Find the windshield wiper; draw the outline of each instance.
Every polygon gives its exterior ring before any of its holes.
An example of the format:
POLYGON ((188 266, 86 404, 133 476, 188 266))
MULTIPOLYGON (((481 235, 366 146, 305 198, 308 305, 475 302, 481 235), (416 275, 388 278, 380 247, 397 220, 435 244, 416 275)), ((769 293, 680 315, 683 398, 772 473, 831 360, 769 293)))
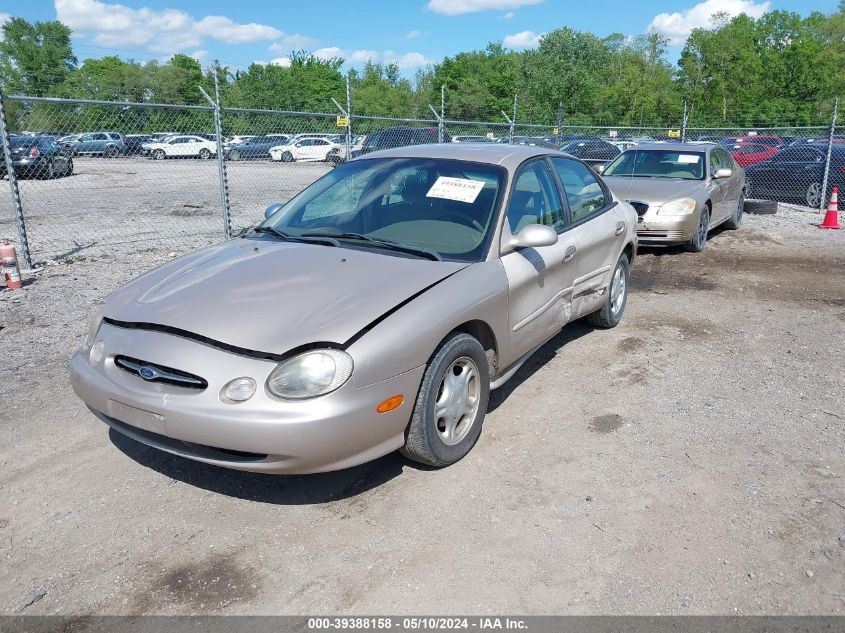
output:
POLYGON ((322 244, 339 248, 340 244, 332 235, 322 235, 318 234, 310 235, 301 235, 297 236, 286 233, 271 226, 258 226, 252 230, 257 233, 267 233, 283 241, 297 242, 317 244, 322 244))
POLYGON ((419 256, 436 261, 442 261, 442 257, 434 251, 423 247, 404 244, 390 240, 373 238, 363 234, 351 232, 334 232, 330 233, 311 232, 304 233, 299 237, 346 239, 362 241, 387 249, 419 256))

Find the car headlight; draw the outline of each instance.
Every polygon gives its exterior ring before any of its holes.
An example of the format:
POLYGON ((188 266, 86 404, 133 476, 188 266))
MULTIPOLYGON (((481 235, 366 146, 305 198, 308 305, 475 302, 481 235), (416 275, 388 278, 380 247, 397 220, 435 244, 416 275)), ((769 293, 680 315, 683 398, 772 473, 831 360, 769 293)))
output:
POLYGON ((695 200, 691 198, 680 198, 664 203, 659 209, 657 213, 659 215, 689 215, 694 212, 697 204, 695 200))
POLYGON ((337 389, 347 381, 353 370, 353 360, 346 352, 336 349, 319 349, 305 352, 281 363, 273 370, 267 380, 267 389, 275 396, 287 399, 307 399, 327 394, 337 389))
POLYGON ((103 319, 103 315, 101 311, 98 311, 90 320, 86 334, 83 340, 83 349, 90 349, 93 344, 103 319))

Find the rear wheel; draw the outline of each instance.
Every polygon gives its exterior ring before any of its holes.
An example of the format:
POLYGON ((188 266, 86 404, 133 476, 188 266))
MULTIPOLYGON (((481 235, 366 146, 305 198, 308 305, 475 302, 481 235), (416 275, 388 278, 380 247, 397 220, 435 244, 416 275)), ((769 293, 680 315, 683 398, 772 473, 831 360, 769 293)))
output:
POLYGON ((739 228, 741 224, 744 211, 744 195, 741 194, 738 200, 736 208, 733 215, 725 222, 725 226, 727 229, 734 230, 739 228))
POLYGON ((696 232, 686 245, 687 250, 693 252, 701 252, 705 246, 709 231, 710 209, 706 205, 702 210, 698 226, 697 227, 696 232))
POLYGON ((44 171, 44 178, 49 179, 53 179, 56 177, 55 168, 51 160, 48 160, 46 167, 44 171))
POLYGON ((118 148, 115 146, 110 146, 106 148, 105 155, 108 158, 114 158, 118 156, 119 152, 118 148))
POLYGON ((627 301, 629 282, 629 263, 627 255, 623 253, 617 262, 612 275, 607 300, 601 309, 587 316, 588 322, 594 326, 607 329, 612 328, 619 324, 623 315, 627 301))
POLYGON ((811 183, 808 187, 805 194, 806 205, 814 209, 818 209, 821 203, 822 193, 822 187, 820 183, 811 183))
POLYGON ((66 165, 65 175, 70 177, 73 173, 74 169, 74 165, 73 160, 69 158, 66 165))
POLYGON ((480 435, 489 400, 490 385, 488 360, 484 349, 477 339, 465 333, 455 332, 440 344, 428 365, 422 380, 410 423, 406 432, 406 442, 401 452, 413 460, 436 467, 444 467, 455 463, 468 454, 480 435))

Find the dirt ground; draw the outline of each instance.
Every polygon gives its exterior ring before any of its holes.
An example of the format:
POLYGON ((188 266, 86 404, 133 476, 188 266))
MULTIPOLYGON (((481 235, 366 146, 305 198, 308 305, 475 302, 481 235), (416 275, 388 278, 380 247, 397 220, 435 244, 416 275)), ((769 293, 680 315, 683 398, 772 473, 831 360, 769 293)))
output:
POLYGON ((317 476, 280 477, 232 472, 170 456, 113 433, 85 410, 68 387, 67 362, 100 298, 122 282, 166 258, 164 250, 127 253, 120 258, 79 255, 31 276, 23 291, 0 290, 0 368, 4 395, 0 412, 0 613, 51 614, 349 613, 758 614, 842 614, 845 610, 845 274, 845 233, 812 228, 818 217, 781 206, 777 216, 748 216, 740 232, 715 232, 702 255, 646 248, 635 263, 627 312, 619 328, 603 332, 575 322, 548 344, 504 387, 494 394, 479 443, 465 460, 443 471, 425 470, 395 454, 352 470, 317 476))

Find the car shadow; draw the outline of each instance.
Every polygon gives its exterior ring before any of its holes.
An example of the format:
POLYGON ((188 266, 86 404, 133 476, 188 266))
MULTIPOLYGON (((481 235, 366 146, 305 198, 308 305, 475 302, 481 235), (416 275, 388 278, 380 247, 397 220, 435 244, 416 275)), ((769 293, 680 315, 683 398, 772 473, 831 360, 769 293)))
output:
POLYGON ((328 503, 355 496, 377 487, 400 475, 405 467, 421 470, 428 469, 404 457, 397 451, 369 463, 335 472, 306 475, 286 475, 253 473, 234 470, 194 461, 147 446, 113 429, 109 429, 109 438, 113 445, 125 455, 140 465, 155 471, 171 479, 208 491, 244 500, 277 505, 310 505, 328 503))
POLYGON ((510 395, 514 390, 531 377, 554 358, 559 350, 567 344, 584 336, 594 331, 596 329, 583 318, 569 324, 533 354, 517 372, 501 387, 491 392, 488 408, 488 413, 496 410, 510 395))

